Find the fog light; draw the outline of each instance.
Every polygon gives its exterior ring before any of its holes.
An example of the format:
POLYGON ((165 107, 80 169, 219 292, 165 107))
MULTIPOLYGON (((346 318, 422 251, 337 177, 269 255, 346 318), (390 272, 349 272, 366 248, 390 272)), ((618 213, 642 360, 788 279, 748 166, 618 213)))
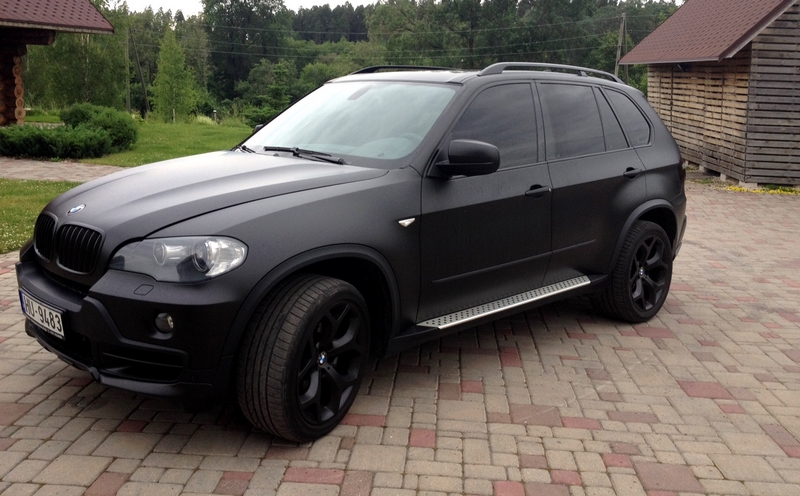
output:
POLYGON ((155 325, 157 329, 161 332, 166 333, 170 333, 174 330, 174 325, 172 317, 168 314, 164 313, 160 313, 155 320, 155 325))

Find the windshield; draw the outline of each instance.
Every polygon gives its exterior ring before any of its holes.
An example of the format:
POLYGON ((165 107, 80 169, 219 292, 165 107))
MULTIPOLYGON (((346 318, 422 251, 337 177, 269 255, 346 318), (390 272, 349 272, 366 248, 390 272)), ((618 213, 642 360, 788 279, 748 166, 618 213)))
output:
POLYGON ((454 95, 455 89, 446 86, 391 82, 347 82, 326 84, 301 100, 281 114, 244 143, 253 151, 260 152, 266 147, 281 147, 311 150, 337 156, 345 156, 350 163, 353 157, 389 160, 405 157, 415 150, 454 95))

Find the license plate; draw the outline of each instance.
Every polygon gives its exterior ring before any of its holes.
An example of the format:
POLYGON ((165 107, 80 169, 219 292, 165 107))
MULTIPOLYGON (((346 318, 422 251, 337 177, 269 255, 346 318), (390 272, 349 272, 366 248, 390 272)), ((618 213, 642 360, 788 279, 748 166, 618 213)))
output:
POLYGON ((37 325, 52 334, 61 339, 65 339, 62 315, 61 311, 37 301, 25 292, 20 290, 20 297, 23 313, 37 325))

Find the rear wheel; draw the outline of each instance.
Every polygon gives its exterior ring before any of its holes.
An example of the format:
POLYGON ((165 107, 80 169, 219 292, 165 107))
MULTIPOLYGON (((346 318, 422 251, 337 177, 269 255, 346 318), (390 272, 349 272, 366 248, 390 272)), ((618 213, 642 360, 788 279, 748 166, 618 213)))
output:
POLYGON ((292 278, 270 292, 253 316, 242 342, 237 371, 237 393, 241 409, 251 423, 282 438, 300 442, 316 439, 330 432, 342 419, 354 401, 364 374, 369 346, 369 326, 366 305, 361 295, 352 285, 337 279, 311 275, 292 278))
POLYGON ((665 302, 671 281, 672 271, 672 261, 671 244, 664 230, 657 224, 646 221, 637 221, 627 235, 615 267, 611 275, 611 281, 604 291, 594 297, 593 302, 601 311, 619 319, 631 322, 644 322, 656 315, 665 302))

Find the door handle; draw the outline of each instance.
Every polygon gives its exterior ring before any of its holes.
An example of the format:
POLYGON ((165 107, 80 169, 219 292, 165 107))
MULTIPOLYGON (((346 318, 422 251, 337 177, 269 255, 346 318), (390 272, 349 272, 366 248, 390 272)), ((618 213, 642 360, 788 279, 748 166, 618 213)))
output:
POLYGON ((534 185, 529 190, 525 192, 525 196, 536 198, 539 198, 548 193, 552 191, 552 189, 550 186, 546 186, 534 185))
POLYGON ((630 167, 626 169, 626 171, 622 174, 627 178, 634 178, 638 176, 644 170, 630 167))

